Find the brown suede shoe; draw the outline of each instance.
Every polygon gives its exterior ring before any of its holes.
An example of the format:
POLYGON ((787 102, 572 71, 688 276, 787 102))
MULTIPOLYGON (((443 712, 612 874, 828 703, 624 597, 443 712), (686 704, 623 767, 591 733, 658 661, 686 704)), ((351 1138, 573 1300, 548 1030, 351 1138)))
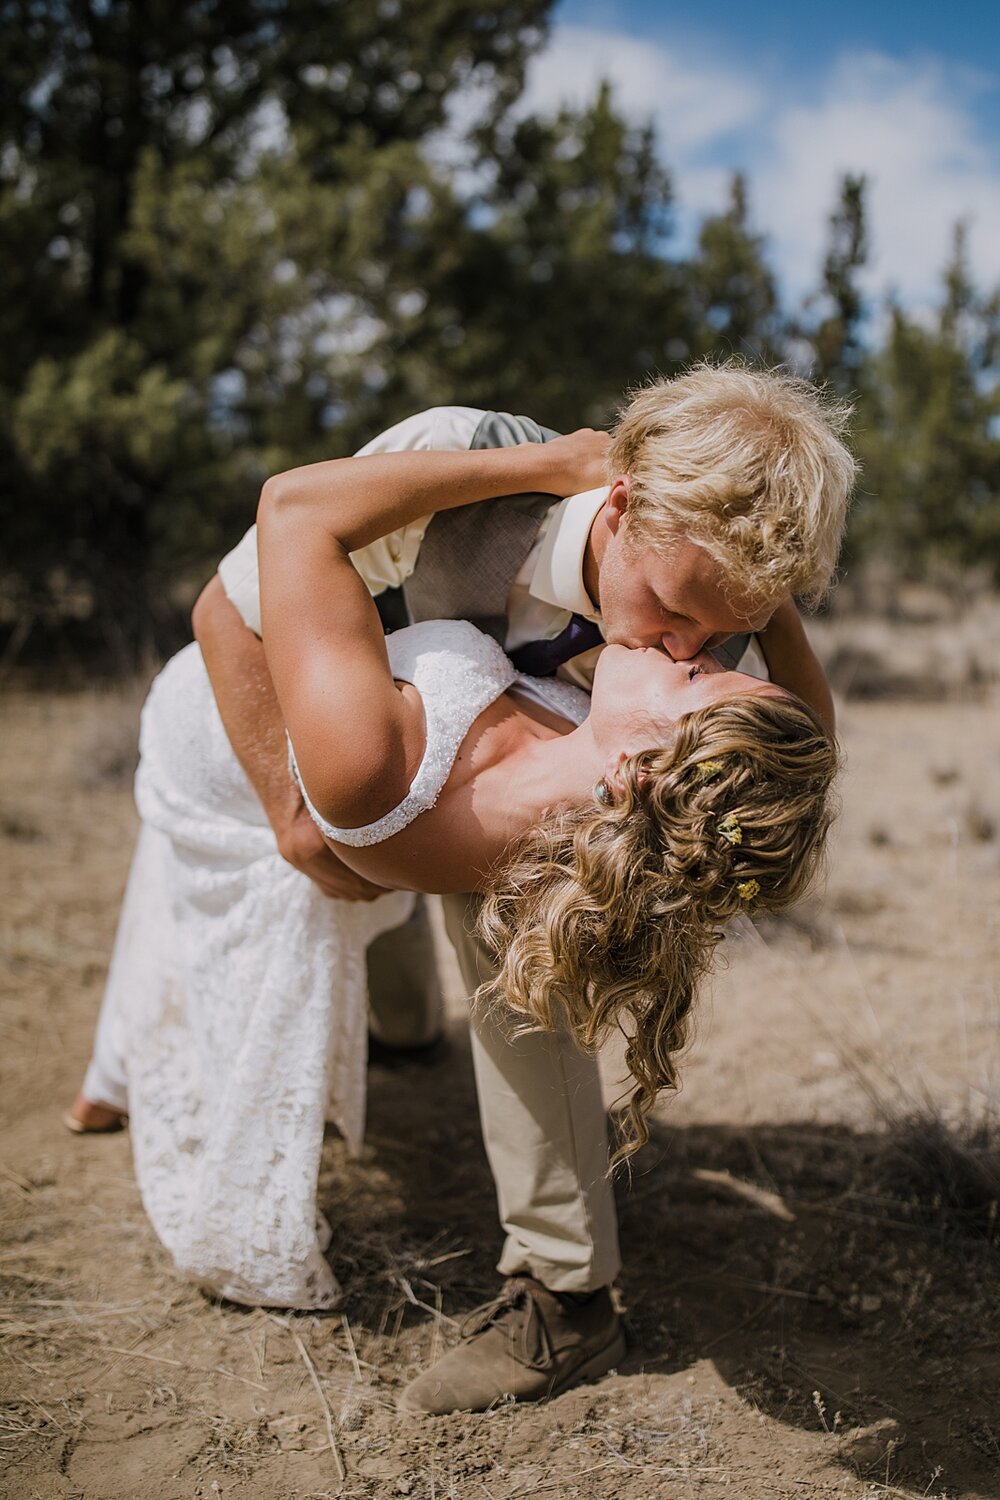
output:
POLYGON ((554 1293, 529 1276, 510 1277, 498 1298, 473 1312, 464 1322, 461 1343, 404 1389, 398 1403, 402 1410, 432 1414, 486 1410, 504 1398, 533 1402, 557 1395, 575 1384, 604 1375, 624 1357, 626 1345, 621 1323, 608 1288, 602 1288, 585 1302, 576 1302, 568 1295, 554 1293))

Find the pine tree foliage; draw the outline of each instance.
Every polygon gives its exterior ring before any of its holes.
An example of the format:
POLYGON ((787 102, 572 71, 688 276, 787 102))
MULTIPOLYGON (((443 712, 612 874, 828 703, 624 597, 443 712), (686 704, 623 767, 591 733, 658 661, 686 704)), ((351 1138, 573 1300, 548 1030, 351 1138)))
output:
POLYGON ((691 349, 684 291, 677 269, 661 252, 670 229, 671 184, 657 162, 650 131, 629 129, 614 110, 609 89, 602 88, 591 106, 576 113, 565 110, 546 120, 533 115, 513 122, 501 140, 470 211, 463 209, 450 237, 448 258, 430 298, 426 319, 437 332, 437 345, 426 353, 445 377, 444 392, 456 392, 473 404, 539 412, 551 426, 566 427, 607 420, 624 387, 655 369, 673 370, 691 349))
POLYGON ((783 340, 776 283, 766 260, 765 238, 750 227, 747 182, 741 172, 731 178, 729 203, 724 213, 706 218, 699 233, 698 252, 689 269, 697 328, 697 353, 712 358, 739 356, 756 364, 773 365, 781 360, 783 340))
POLYGON ((184 563, 209 556, 251 512, 260 480, 269 468, 314 455, 350 394, 330 390, 328 358, 348 348, 360 355, 353 383, 363 389, 378 380, 365 355, 380 327, 396 236, 426 173, 419 141, 446 126, 455 101, 474 88, 489 122, 520 92, 526 56, 542 37, 548 0, 513 0, 490 6, 459 0, 388 0, 365 6, 345 0, 1 0, 0 219, 10 270, 0 327, 0 489, 12 519, 7 584, 19 612, 43 616, 82 588, 107 629, 132 640, 173 613, 164 586, 184 563))
POLYGON ((964 225, 955 229, 953 253, 945 270, 941 306, 933 321, 925 324, 892 305, 884 344, 871 358, 859 423, 859 445, 864 467, 864 492, 856 519, 856 545, 864 552, 876 551, 914 576, 939 563, 990 569, 1000 581, 1000 293, 986 299, 975 289, 968 271, 964 225))
POLYGON ((891 306, 882 318, 859 290, 868 252, 864 178, 842 180, 816 294, 800 317, 784 317, 763 234, 751 222, 746 181, 737 174, 724 209, 703 221, 694 254, 682 259, 673 247, 673 187, 652 130, 629 123, 608 85, 581 108, 524 109, 525 65, 545 39, 549 0, 78 0, 0 0, 0 227, 6 278, 0 306, 0 499, 4 520, 0 624, 15 641, 80 620, 126 657, 151 642, 170 643, 185 593, 251 520, 261 479, 282 467, 351 451, 379 428, 425 405, 454 402, 527 412, 558 428, 607 421, 625 387, 703 356, 808 364, 814 377, 855 400, 865 473, 851 541, 856 555, 878 550, 915 572, 942 559, 1000 566, 1000 297, 972 284, 961 230, 933 320, 891 306))
POLYGON ((796 324, 796 333, 810 345, 813 356, 812 377, 822 386, 828 386, 842 396, 855 396, 861 381, 865 355, 862 331, 866 306, 858 285, 858 276, 868 259, 868 226, 865 217, 865 178, 847 174, 841 181, 837 205, 828 220, 828 241, 819 291, 807 302, 807 315, 820 308, 820 318, 796 324))

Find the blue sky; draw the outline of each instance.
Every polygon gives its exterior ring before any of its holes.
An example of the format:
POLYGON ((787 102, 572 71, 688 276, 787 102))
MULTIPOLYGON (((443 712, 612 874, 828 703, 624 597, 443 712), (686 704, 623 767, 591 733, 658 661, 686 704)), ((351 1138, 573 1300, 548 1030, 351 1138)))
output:
POLYGON ((701 8, 668 0, 564 0, 554 8, 551 40, 529 75, 530 99, 535 108, 585 102, 601 76, 611 77, 619 107, 637 119, 655 118, 666 163, 674 171, 680 244, 690 240, 701 217, 724 203, 728 175, 735 166, 748 172, 756 221, 770 236, 770 254, 792 303, 814 284, 839 173, 853 171, 868 174, 873 259, 865 277, 873 299, 890 290, 915 309, 932 303, 956 218, 968 220, 973 269, 986 286, 1000 281, 1000 5, 846 0, 818 7, 788 0, 756 7, 739 0, 718 0, 701 8))

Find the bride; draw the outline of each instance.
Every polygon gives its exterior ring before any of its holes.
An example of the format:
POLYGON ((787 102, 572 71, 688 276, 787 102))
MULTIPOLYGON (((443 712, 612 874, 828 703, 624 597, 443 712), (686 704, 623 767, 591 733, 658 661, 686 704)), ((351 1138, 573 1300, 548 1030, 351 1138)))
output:
MULTIPOLYGON (((331 902, 280 857, 262 808, 227 741, 197 645, 187 646, 157 677, 143 713, 136 797, 142 821, 85 1096, 129 1113, 138 1181, 152 1224, 181 1271, 216 1293, 241 1302, 298 1307, 332 1307, 340 1293, 323 1253, 331 1235, 314 1202, 325 1119, 334 1119, 355 1152, 364 1132, 366 1027, 364 952, 375 935, 404 921, 414 892, 482 891, 481 929, 498 956, 498 975, 476 1001, 506 1006, 520 1024, 567 1028, 588 1049, 622 1026, 635 1083, 625 1153, 647 1137, 646 1117, 660 1088, 673 1085, 688 1012, 724 923, 739 911, 776 911, 801 895, 823 847, 837 749, 815 713, 780 687, 720 668, 708 653, 679 663, 657 649, 604 649, 591 696, 557 680, 522 677, 493 639, 463 621, 428 621, 387 637, 350 554, 422 515, 510 491, 513 461, 525 490, 541 488, 534 464, 553 464, 553 443, 479 456, 479 488, 471 492, 464 453, 388 454, 310 466, 267 481, 258 514, 264 642, 288 732, 291 769, 320 831, 345 863, 386 892, 371 904, 331 902)), ((562 439, 571 494, 591 456, 584 434, 562 439)))

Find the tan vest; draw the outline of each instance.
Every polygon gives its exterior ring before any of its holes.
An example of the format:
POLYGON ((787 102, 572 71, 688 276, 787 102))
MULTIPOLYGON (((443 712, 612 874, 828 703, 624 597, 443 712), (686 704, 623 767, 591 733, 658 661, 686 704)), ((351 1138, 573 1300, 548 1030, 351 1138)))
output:
MULTIPOLYGON (((550 494, 526 493, 471 504, 434 515, 428 527, 412 574, 403 585, 403 592, 411 621, 446 618, 468 620, 503 644, 506 632, 507 601, 510 589, 533 547, 544 516, 558 499, 550 494)), ((546 442, 559 435, 528 418, 487 411, 479 423, 469 448, 476 449, 516 446, 524 442, 546 442)))

